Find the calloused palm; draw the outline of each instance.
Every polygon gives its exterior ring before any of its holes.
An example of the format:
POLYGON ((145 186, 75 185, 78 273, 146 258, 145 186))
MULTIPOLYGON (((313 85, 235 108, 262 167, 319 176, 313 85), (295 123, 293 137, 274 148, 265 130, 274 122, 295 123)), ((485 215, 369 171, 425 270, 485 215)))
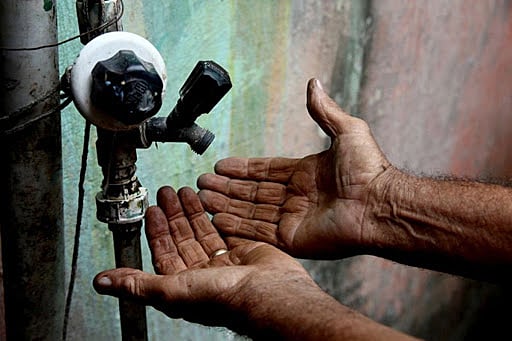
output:
POLYGON ((130 268, 120 268, 101 272, 94 279, 94 286, 99 293, 134 299, 143 304, 152 306, 173 318, 183 318, 189 321, 208 325, 225 326, 235 330, 249 329, 249 302, 258 301, 269 289, 271 293, 280 292, 294 283, 300 283, 298 291, 311 290, 325 295, 314 282, 304 268, 293 258, 274 247, 267 244, 233 237, 223 239, 211 223, 194 191, 186 186, 177 192, 172 187, 164 186, 157 193, 158 206, 151 206, 146 213, 146 234, 156 275, 130 268), (226 252, 216 256, 218 249, 226 252))
POLYGON ((223 233, 270 243, 297 257, 318 258, 336 258, 357 254, 371 236, 371 221, 365 218, 373 182, 391 166, 376 143, 366 122, 347 114, 325 93, 317 80, 311 79, 307 85, 307 105, 310 115, 331 139, 331 148, 318 154, 307 156, 301 159, 277 158, 230 158, 219 161, 215 167, 215 174, 204 174, 198 179, 199 195, 206 210, 214 214, 213 223, 223 233))
POLYGON ((157 197, 158 206, 149 207, 146 216, 146 233, 156 274, 147 273, 137 269, 123 268, 103 271, 96 276, 93 283, 98 293, 134 300, 145 305, 151 305, 172 318, 181 318, 206 325, 227 327, 242 335, 260 340, 337 340, 341 338, 364 340, 411 340, 407 336, 374 322, 342 305, 322 290, 313 280, 301 264, 287 254, 268 244, 234 237, 222 238, 211 223, 196 194, 191 188, 182 188, 176 193, 170 186, 160 188, 157 197), (218 249, 225 251, 219 255, 218 249))

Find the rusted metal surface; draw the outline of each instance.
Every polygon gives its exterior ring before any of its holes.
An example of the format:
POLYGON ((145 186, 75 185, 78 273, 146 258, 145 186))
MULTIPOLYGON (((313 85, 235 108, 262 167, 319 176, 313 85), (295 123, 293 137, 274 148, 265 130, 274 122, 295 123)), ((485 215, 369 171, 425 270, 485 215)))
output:
MULTIPOLYGON (((108 227, 113 235, 115 262, 116 268, 129 267, 142 270, 143 268, 140 238, 144 215, 148 202, 146 189, 142 187, 136 175, 136 162, 137 158, 136 143, 128 132, 114 132, 97 128, 98 138, 96 142, 98 162, 102 169, 103 181, 97 185, 103 189, 96 195, 97 205, 97 218, 104 223, 108 223, 108 227)), ((142 341, 147 340, 147 328, 146 307, 136 302, 119 297, 119 306, 120 322, 122 341, 142 341)))
MULTIPOLYGON (((116 224, 109 224, 109 228, 113 233, 115 257, 116 261, 116 267, 128 267, 138 269, 142 269, 142 259, 140 237, 141 235, 142 221, 124 225, 116 224)), ((121 327, 122 340, 127 341, 140 341, 147 340, 147 330, 146 307, 130 300, 119 298, 119 307, 121 327)))
POLYGON ((12 340, 55 340, 61 338, 64 301, 64 249, 60 112, 54 109, 59 105, 58 88, 59 80, 57 47, 28 50, 19 49, 51 44, 57 41, 56 10, 51 1, 35 2, 3 1, 0 6, 1 20, 0 46, 9 50, 2 49, 0 63, 2 106, 0 116, 2 127, 0 141, 3 145, 0 152, 3 201, 0 209, 3 279, 5 306, 5 339, 12 340))

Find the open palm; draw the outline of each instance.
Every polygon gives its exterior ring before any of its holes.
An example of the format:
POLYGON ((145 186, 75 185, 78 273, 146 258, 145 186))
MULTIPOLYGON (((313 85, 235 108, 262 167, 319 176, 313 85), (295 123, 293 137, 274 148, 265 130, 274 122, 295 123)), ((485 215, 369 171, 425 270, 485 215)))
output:
POLYGON ((199 195, 205 208, 214 215, 213 221, 217 228, 227 234, 271 243, 298 257, 319 258, 343 257, 355 254, 365 241, 365 210, 368 204, 370 189, 374 180, 390 166, 375 142, 366 123, 343 112, 313 79, 308 85, 308 109, 311 116, 331 139, 331 147, 326 151, 300 159, 274 158, 229 158, 218 162, 215 167, 215 174, 204 174, 198 179, 199 195))
POLYGON ((246 240, 234 237, 222 239, 204 211, 196 194, 191 188, 184 187, 177 192, 171 187, 165 186, 159 190, 157 198, 158 206, 150 207, 146 215, 146 234, 156 275, 130 268, 121 268, 104 271, 97 275, 93 283, 98 292, 115 296, 131 298, 145 305, 151 305, 173 318, 181 318, 206 325, 226 326, 234 330, 248 328, 247 303, 259 300, 273 282, 273 292, 279 292, 290 286, 290 281, 295 283, 300 282, 301 290, 308 289, 321 292, 303 267, 293 258, 274 247, 264 243, 246 240), (224 250, 220 255, 217 250, 224 250))

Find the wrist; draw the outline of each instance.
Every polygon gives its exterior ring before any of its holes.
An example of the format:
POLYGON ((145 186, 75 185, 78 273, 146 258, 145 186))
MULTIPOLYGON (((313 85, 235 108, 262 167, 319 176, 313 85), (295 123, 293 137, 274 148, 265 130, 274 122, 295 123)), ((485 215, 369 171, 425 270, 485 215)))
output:
POLYGON ((409 190, 409 182, 414 181, 412 176, 403 172, 392 166, 390 166, 371 183, 367 201, 367 207, 365 211, 362 232, 363 238, 368 248, 369 254, 381 256, 380 251, 392 247, 396 247, 400 242, 397 229, 393 228, 397 225, 398 212, 400 205, 404 200, 408 200, 409 190))
POLYGON ((413 340, 414 338, 375 322, 363 315, 343 305, 325 292, 310 278, 296 277, 285 281, 277 279, 273 283, 268 282, 262 285, 261 290, 251 290, 252 294, 249 299, 245 300, 245 306, 243 310, 247 312, 247 327, 244 332, 254 340, 278 339, 283 340, 389 340, 413 340))
POLYGON ((333 311, 333 307, 341 306, 338 302, 321 290, 317 285, 307 274, 294 272, 266 277, 266 281, 248 281, 246 286, 242 287, 237 294, 241 316, 246 316, 243 330, 237 330, 256 340, 273 339, 292 340, 299 339, 303 340, 328 339, 328 320, 338 316, 333 311), (276 278, 269 282, 268 278, 276 278), (320 306, 324 308, 318 312, 320 306))
POLYGON ((393 168, 383 173, 372 185, 368 198, 363 230, 367 253, 409 265, 480 279, 486 279, 502 281, 505 277, 499 268, 511 263, 509 237, 512 224, 512 205, 508 199, 512 196, 510 188, 471 181, 455 179, 435 179, 410 175, 393 168))

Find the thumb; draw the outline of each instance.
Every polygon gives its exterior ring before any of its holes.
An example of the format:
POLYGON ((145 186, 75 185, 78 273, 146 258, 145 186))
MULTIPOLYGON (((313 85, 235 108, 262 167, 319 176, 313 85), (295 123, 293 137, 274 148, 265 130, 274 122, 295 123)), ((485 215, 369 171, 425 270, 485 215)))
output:
POLYGON ((100 294, 133 299, 143 304, 147 304, 151 305, 154 297, 158 297, 162 292, 162 288, 166 288, 163 284, 164 276, 151 274, 136 269, 126 268, 115 269, 104 271, 96 275, 93 281, 93 288, 100 294))
POLYGON ((307 88, 307 108, 310 115, 313 119, 329 137, 334 138, 344 132, 343 129, 347 121, 352 119, 352 117, 343 111, 329 95, 324 90, 319 80, 313 78, 309 80, 307 88))
POLYGON ((119 268, 117 269, 104 271, 96 275, 93 281, 93 285, 95 289, 99 294, 108 295, 120 298, 134 301, 142 305, 152 306, 172 318, 182 318, 187 311, 187 305, 191 298, 190 289, 186 282, 173 275, 160 275, 150 274, 137 269, 125 268, 119 268))

